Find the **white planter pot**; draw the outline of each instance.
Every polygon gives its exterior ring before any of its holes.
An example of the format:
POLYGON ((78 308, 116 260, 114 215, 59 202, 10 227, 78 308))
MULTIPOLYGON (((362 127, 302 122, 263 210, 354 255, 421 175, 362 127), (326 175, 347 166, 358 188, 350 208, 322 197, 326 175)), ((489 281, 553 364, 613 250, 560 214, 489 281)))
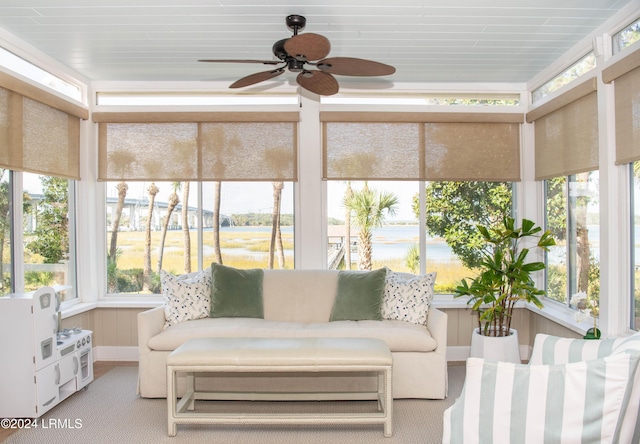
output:
POLYGON ((479 334, 479 328, 475 328, 472 334, 470 357, 478 357, 493 361, 500 361, 516 363, 521 363, 517 330, 511 329, 509 336, 500 337, 486 336, 479 334))

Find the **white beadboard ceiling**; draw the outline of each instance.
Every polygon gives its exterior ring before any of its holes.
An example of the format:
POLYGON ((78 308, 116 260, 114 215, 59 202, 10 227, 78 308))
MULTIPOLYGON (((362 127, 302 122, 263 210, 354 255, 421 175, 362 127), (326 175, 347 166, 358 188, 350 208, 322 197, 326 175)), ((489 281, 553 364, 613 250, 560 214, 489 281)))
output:
MULTIPOLYGON (((201 58, 274 59, 271 48, 275 41, 292 36, 285 24, 285 16, 299 13, 308 19, 304 31, 322 34, 330 40, 332 48, 329 56, 358 57, 394 65, 398 71, 387 79, 391 82, 527 82, 624 7, 636 0, 295 0, 0 0, 0 27, 92 80, 109 81, 232 81, 249 74, 270 69, 261 64, 208 64, 196 62, 201 58)), ((357 80, 337 75, 340 82, 357 80)))

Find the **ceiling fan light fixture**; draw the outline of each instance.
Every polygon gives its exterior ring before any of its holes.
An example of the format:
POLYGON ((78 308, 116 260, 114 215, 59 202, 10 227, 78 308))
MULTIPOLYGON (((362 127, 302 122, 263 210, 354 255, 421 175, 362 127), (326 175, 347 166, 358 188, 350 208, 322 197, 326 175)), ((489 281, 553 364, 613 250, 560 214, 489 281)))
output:
POLYGON ((300 61, 294 58, 290 58, 287 62, 287 66, 290 72, 301 72, 305 70, 304 67, 304 61, 300 61))

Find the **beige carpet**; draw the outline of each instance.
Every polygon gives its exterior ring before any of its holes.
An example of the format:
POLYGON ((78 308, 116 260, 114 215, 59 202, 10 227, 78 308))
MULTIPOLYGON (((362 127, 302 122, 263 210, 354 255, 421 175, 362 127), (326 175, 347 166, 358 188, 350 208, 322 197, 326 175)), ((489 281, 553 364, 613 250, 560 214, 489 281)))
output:
MULTIPOLYGON (((445 400, 395 400, 394 405, 394 437, 384 438, 382 425, 344 426, 316 425, 269 426, 259 425, 233 426, 203 425, 178 425, 177 437, 167 437, 166 400, 144 399, 135 395, 137 367, 117 367, 92 383, 86 391, 78 392, 39 419, 40 428, 28 430, 21 430, 8 437, 5 443, 45 443, 49 444, 90 443, 94 444, 109 443, 175 443, 208 443, 310 444, 407 443, 425 444, 441 442, 442 426, 442 413, 459 396, 463 383, 465 370, 464 366, 449 366, 449 397, 445 400)), ((269 410, 276 411, 311 408, 313 403, 266 403, 269 410)), ((323 408, 333 411, 341 410, 345 404, 338 402, 321 403, 323 408)), ((355 407, 367 409, 372 405, 366 401, 355 407)), ((224 408, 229 403, 218 403, 217 408, 224 408)), ((260 403, 250 403, 252 408, 261 407, 260 403)))

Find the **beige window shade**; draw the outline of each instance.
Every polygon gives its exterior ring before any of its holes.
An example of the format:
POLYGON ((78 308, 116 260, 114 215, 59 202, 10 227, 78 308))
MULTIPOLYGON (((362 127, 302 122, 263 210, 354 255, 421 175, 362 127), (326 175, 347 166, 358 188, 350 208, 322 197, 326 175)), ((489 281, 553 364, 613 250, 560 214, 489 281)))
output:
POLYGON ((615 93, 616 157, 616 164, 620 165, 640 160, 640 68, 637 68, 615 79, 614 87, 615 93))
POLYGON ((615 101, 616 164, 620 165, 640 160, 640 47, 632 51, 603 70, 603 81, 608 83, 614 81, 615 101))
POLYGON ((520 180, 520 125, 513 123, 426 123, 425 128, 425 151, 424 176, 426 180, 435 181, 490 181, 511 182, 520 180))
POLYGON ((536 163, 535 172, 536 180, 541 180, 583 172, 597 170, 599 166, 598 143, 597 93, 593 91, 535 120, 535 158, 536 163))
POLYGON ((351 180, 415 180, 421 178, 422 171, 423 141, 422 125, 415 123, 350 123, 331 122, 324 124, 323 151, 324 158, 323 167, 323 178, 328 179, 351 180))
POLYGON ((173 181, 196 180, 245 181, 288 181, 297 180, 297 124, 293 122, 178 122, 169 123, 99 123, 99 180, 152 180, 173 181))
POLYGON ((0 166, 15 170, 79 180, 80 119, 50 106, 31 99, 4 88, 0 88, 0 166))
POLYGON ((133 123, 110 124, 100 123, 99 128, 99 179, 106 180, 160 180, 173 181, 196 180, 198 176, 198 123, 167 123, 163 124, 133 123))
POLYGON ((296 145, 297 135, 296 131, 297 125, 288 122, 280 123, 201 123, 202 149, 201 174, 202 180, 277 181, 297 181, 297 152, 296 145))
POLYGON ((458 180, 515 181, 520 180, 519 152, 520 148, 519 127, 524 118, 523 114, 497 113, 353 113, 328 112, 320 114, 323 125, 323 167, 325 180, 458 180))

